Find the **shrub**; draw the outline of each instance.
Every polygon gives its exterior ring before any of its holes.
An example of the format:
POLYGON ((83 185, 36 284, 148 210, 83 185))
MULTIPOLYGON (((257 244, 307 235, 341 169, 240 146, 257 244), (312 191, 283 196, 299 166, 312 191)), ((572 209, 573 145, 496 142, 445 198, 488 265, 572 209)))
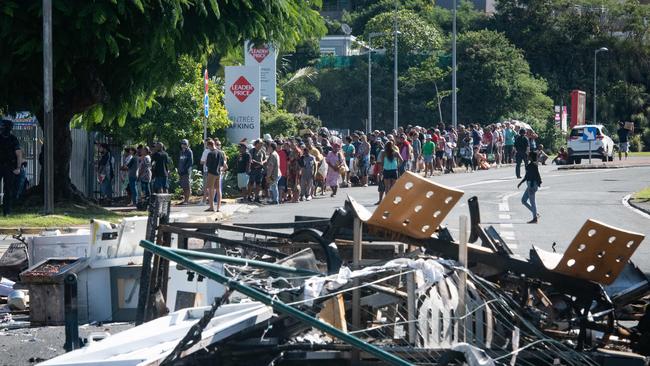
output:
POLYGON ((640 134, 634 134, 630 139, 629 144, 630 142, 630 151, 633 152, 639 152, 643 151, 644 146, 644 142, 640 134))

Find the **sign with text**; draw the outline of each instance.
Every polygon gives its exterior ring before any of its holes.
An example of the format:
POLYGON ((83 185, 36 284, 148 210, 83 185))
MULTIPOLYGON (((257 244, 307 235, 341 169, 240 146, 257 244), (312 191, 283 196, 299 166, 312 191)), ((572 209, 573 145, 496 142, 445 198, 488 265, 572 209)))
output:
POLYGON ((251 141, 260 137, 260 68, 257 66, 227 66, 225 69, 225 104, 231 124, 227 131, 228 140, 232 143, 237 143, 243 139, 247 139, 251 141))
POLYGON ((276 50, 270 45, 261 45, 257 47, 247 41, 244 43, 245 66, 258 66, 260 69, 260 90, 261 98, 275 105, 277 104, 276 85, 276 50))

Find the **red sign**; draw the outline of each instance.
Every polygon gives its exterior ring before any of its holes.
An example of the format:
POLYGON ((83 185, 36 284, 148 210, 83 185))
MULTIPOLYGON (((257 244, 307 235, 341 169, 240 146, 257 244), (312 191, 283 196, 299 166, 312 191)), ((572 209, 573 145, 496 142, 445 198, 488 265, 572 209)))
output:
POLYGON ((571 128, 576 125, 580 125, 585 124, 586 106, 586 92, 578 90, 573 90, 571 93, 571 117, 570 126, 571 128))
POLYGON ((268 56, 270 52, 268 48, 264 47, 265 48, 250 48, 249 52, 255 59, 258 63, 262 63, 263 60, 268 56))
POLYGON ((248 97, 250 95, 255 91, 254 87, 250 83, 244 76, 241 76, 231 85, 230 90, 233 94, 240 102, 244 102, 248 97))

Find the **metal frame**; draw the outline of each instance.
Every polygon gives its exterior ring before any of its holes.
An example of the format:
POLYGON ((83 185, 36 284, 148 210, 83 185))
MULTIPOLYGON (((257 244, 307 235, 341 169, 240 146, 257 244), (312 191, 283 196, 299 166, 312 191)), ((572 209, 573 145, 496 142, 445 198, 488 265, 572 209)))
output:
POLYGON ((244 284, 226 277, 203 265, 195 262, 179 254, 172 249, 163 247, 155 244, 149 241, 144 240, 139 243, 146 251, 162 258, 168 261, 173 261, 195 272, 219 283, 227 287, 271 307, 278 312, 292 317, 319 330, 327 333, 363 351, 373 355, 383 361, 389 364, 399 366, 408 366, 412 364, 378 347, 368 343, 356 337, 344 332, 305 313, 244 284))

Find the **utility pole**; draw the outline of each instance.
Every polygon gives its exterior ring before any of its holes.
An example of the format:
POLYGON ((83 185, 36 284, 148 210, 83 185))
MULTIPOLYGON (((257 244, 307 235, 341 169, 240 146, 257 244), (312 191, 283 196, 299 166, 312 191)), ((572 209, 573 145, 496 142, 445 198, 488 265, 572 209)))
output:
POLYGON ((52 0, 43 0, 43 44, 44 110, 44 180, 43 184, 44 200, 44 214, 52 214, 54 205, 54 192, 53 181, 54 177, 53 154, 53 83, 52 44, 52 0))
POLYGON ((593 124, 597 124, 597 56, 599 52, 605 52, 609 51, 607 47, 602 47, 594 51, 594 70, 593 81, 594 85, 593 90, 593 124))
POLYGON ((394 128, 397 132, 398 126, 398 42, 397 38, 398 34, 398 0, 395 0, 394 21, 394 128))
POLYGON ((453 0, 453 13, 452 36, 452 126, 457 129, 457 48, 456 44, 457 38, 457 0, 453 0))
POLYGON ((382 35, 386 33, 378 32, 373 32, 369 34, 368 41, 368 101, 368 114, 367 133, 371 133, 373 129, 372 120, 372 75, 371 66, 372 60, 371 56, 373 51, 372 46, 372 38, 382 35))
POLYGON ((371 34, 369 37, 368 49, 369 47, 368 54, 368 106, 367 131, 368 135, 372 130, 372 91, 371 93, 372 85, 372 77, 371 66, 372 58, 371 60, 372 48, 371 44, 372 36, 371 34))

